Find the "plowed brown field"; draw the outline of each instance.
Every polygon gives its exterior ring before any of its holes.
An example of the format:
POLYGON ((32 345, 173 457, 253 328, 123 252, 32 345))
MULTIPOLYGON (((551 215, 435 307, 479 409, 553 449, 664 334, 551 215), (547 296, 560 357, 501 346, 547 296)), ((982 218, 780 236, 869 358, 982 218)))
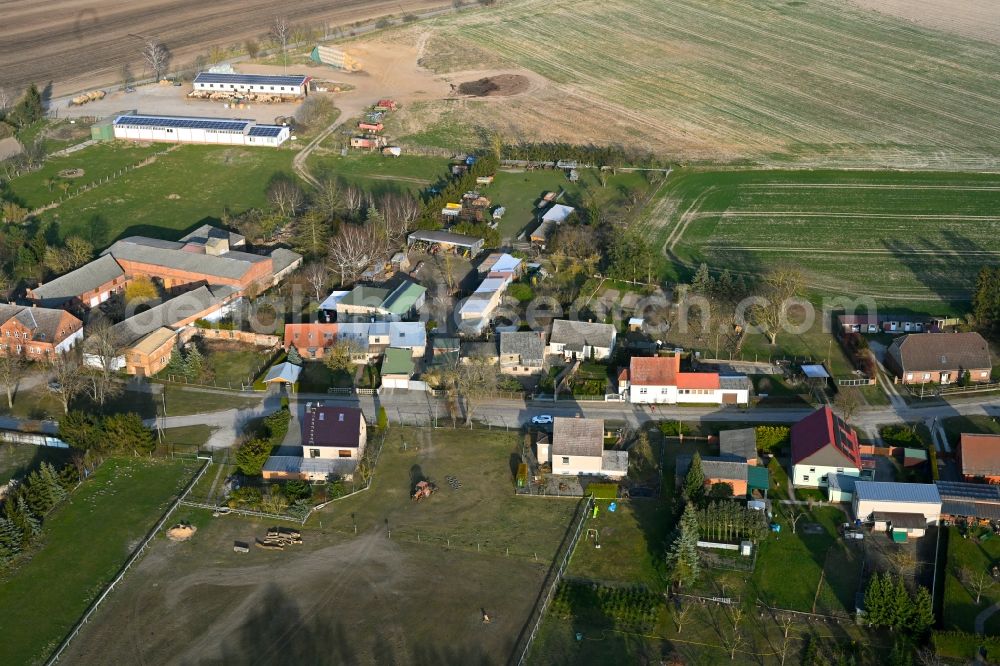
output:
POLYGON ((143 2, 123 3, 110 0, 15 0, 4 3, 0 23, 0 87, 18 89, 32 82, 45 85, 51 82, 55 96, 119 81, 123 65, 130 65, 134 77, 142 76, 141 37, 155 37, 167 46, 173 55, 172 64, 187 63, 213 46, 238 43, 248 37, 265 34, 276 15, 285 16, 291 24, 326 24, 340 26, 400 12, 417 12, 442 6, 442 0, 296 0, 279 4, 264 0, 217 0, 210 2, 191 0, 147 0, 143 2))

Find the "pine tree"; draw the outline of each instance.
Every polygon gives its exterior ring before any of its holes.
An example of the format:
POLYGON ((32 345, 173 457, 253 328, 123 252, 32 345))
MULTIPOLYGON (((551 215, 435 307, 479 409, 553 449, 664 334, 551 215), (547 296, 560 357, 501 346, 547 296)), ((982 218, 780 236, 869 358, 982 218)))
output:
POLYGON ((706 296, 711 295, 714 290, 715 286, 706 263, 701 263, 691 282, 691 291, 706 296))
POLYGON ((864 596, 865 618, 869 625, 876 628, 886 626, 886 597, 885 588, 882 577, 876 574, 870 580, 864 596))
POLYGON ((41 524, 39 520, 31 510, 26 501, 23 495, 17 498, 12 519, 21 530, 26 542, 38 535, 41 531, 41 524))
POLYGON ((6 562, 21 552, 24 540, 24 536, 21 530, 14 522, 9 519, 4 517, 0 517, 0 562, 6 562))
POLYGON ((912 613, 912 601, 901 576, 897 576, 893 581, 887 572, 886 576, 888 584, 887 588, 892 590, 889 596, 890 602, 890 620, 889 624, 890 628, 895 629, 905 628, 909 625, 912 613))
POLYGON ((933 610, 933 601, 926 587, 920 586, 915 593, 912 605, 912 610, 909 621, 908 629, 911 635, 919 639, 925 637, 935 622, 935 618, 933 610))
POLYGON ((56 501, 54 493, 50 485, 42 476, 40 470, 35 470, 30 473, 25 480, 24 484, 25 490, 24 497, 27 505, 35 516, 43 516, 55 505, 56 501))
POLYGON ((292 346, 291 345, 286 356, 286 361, 292 364, 297 365, 302 365, 303 361, 301 356, 296 347, 292 346))
POLYGON ((65 499, 68 494, 61 481, 59 473, 51 463, 47 462, 43 462, 40 467, 40 475, 44 482, 47 486, 51 495, 54 500, 53 505, 65 499))
POLYGON ((197 346, 198 345, 192 345, 186 356, 184 363, 184 373, 187 378, 192 381, 196 380, 202 376, 204 369, 204 358, 197 346))
POLYGON ((696 543, 700 539, 696 509, 693 504, 688 503, 681 518, 679 528, 667 554, 667 563, 674 581, 680 586, 691 584, 696 581, 700 573, 700 561, 696 543))
POLYGON ((176 374, 185 375, 186 371, 184 362, 184 358, 179 347, 175 346, 171 353, 170 359, 165 369, 168 374, 176 374))
POLYGON ((704 476, 701 457, 699 452, 695 451, 692 458, 690 467, 685 478, 683 496, 689 500, 696 500, 702 497, 704 490, 704 476))

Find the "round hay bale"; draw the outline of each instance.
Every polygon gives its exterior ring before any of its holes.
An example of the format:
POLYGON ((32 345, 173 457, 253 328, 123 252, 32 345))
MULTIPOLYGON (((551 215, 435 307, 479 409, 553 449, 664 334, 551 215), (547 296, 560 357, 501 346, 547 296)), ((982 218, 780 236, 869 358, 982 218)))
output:
POLYGON ((177 542, 187 541, 194 535, 197 530, 197 528, 191 525, 179 524, 168 529, 166 534, 168 539, 177 542))

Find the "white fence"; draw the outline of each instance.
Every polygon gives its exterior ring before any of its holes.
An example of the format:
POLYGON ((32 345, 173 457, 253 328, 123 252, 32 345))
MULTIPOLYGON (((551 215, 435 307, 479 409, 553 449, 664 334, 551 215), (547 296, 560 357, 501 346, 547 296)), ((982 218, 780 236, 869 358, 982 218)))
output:
POLYGON ((518 666, 525 666, 532 643, 536 636, 546 612, 564 575, 581 534, 583 527, 592 508, 593 498, 589 496, 584 502, 582 514, 577 523, 575 531, 560 562, 553 579, 540 605, 536 607, 537 617, 518 661, 518 666))

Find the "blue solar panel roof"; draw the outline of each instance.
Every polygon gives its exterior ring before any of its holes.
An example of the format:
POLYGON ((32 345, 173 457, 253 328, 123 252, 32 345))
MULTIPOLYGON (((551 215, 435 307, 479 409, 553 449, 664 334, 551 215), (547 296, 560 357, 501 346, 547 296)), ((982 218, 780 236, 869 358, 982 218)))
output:
POLYGON ((303 85, 308 77, 304 75, 267 75, 233 74, 202 72, 195 77, 195 83, 212 83, 258 85, 275 85, 296 86, 303 85))
POLYGON ((118 117, 115 122, 116 125, 127 125, 151 127, 162 127, 211 130, 222 130, 242 132, 250 125, 251 121, 235 120, 227 120, 203 118, 189 118, 127 115, 118 117))
POLYGON ((278 137, 282 130, 281 126, 261 125, 252 127, 249 132, 249 136, 254 137, 278 137))

